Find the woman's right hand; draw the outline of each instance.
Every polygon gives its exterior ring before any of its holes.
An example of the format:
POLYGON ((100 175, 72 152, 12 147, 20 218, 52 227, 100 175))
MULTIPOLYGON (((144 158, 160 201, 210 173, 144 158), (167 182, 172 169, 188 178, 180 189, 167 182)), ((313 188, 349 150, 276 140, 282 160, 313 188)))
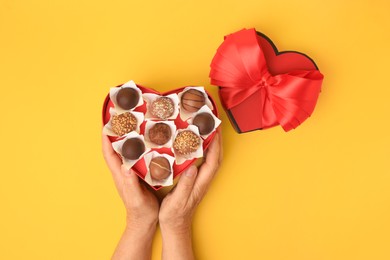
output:
POLYGON ((191 227, 193 215, 198 205, 206 193, 222 161, 222 140, 220 130, 218 130, 213 140, 208 149, 205 157, 205 161, 198 170, 196 166, 192 166, 183 173, 180 178, 176 187, 164 198, 160 207, 159 215, 159 219, 163 240, 163 259, 175 260, 176 259, 193 259, 191 236, 191 227))

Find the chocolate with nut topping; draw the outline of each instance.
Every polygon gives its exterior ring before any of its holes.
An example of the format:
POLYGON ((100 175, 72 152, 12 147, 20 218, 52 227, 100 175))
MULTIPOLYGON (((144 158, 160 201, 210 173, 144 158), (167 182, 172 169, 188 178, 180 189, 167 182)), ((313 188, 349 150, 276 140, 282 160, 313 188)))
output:
POLYGON ((111 122, 112 129, 114 133, 120 136, 124 135, 132 131, 136 130, 137 124, 137 120, 135 116, 131 113, 130 112, 126 112, 118 115, 113 115, 111 122))
POLYGON ((185 130, 183 131, 178 133, 174 141, 173 147, 175 151, 179 154, 183 155, 187 155, 192 153, 196 151, 199 147, 201 143, 200 138, 198 135, 193 132, 189 130, 185 130))

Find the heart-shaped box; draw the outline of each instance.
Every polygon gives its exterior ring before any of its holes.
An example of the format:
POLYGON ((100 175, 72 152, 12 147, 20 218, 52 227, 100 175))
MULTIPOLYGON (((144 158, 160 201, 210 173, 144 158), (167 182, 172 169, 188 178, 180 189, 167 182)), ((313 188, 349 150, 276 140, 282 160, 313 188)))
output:
MULTIPOLYGON (((114 105, 110 98, 110 95, 108 94, 105 99, 103 105, 102 116, 103 126, 109 122, 111 116, 109 111, 114 105)), ((198 160, 195 158, 190 160, 186 160, 184 163, 180 164, 173 163, 173 177, 174 179, 194 163, 198 160)), ((137 86, 143 94, 150 93, 165 96, 175 93, 179 93, 183 91, 185 87, 180 88, 163 93, 157 91, 137 84, 137 86)), ((147 168, 143 157, 132 167, 138 176, 144 180, 147 173, 147 168)), ((179 129, 185 129, 189 125, 188 122, 182 120, 179 115, 175 120, 173 120, 178 130, 179 129)), ((205 151, 210 144, 215 135, 215 131, 203 140, 203 151, 205 151)), ((150 151, 156 151, 162 154, 166 154, 174 156, 172 150, 169 148, 163 147, 161 148, 154 148, 150 151)), ((209 93, 205 90, 208 97, 212 104, 213 108, 212 113, 218 118, 218 111, 215 102, 209 93)), ((147 104, 145 101, 142 105, 135 108, 134 111, 139 112, 146 113, 147 108, 147 104)), ((140 134, 144 135, 145 131, 146 120, 140 126, 140 134)), ((121 137, 117 137, 109 136, 110 141, 114 142, 123 138, 121 137)), ((151 186, 156 190, 162 189, 162 186, 151 186)), ((116 86, 117 87, 121 87, 123 84, 116 86)))
POLYGON ((225 37, 225 40, 218 49, 211 64, 210 78, 213 85, 219 86, 219 93, 221 102, 227 113, 229 119, 235 130, 240 133, 264 129, 280 125, 287 131, 295 128, 303 122, 313 111, 319 95, 323 78, 314 61, 305 54, 294 51, 285 51, 279 52, 274 43, 265 35, 253 29, 244 29, 225 37))

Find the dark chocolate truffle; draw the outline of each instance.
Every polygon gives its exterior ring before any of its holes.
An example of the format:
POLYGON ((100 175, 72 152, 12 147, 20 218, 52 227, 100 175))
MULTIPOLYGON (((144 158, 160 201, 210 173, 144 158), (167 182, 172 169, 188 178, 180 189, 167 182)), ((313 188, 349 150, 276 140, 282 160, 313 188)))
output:
POLYGON ((152 159, 149 165, 149 170, 152 178, 160 181, 166 179, 171 173, 171 169, 169 161, 164 157, 160 156, 161 157, 156 157, 152 159))
POLYGON ((162 145, 167 143, 171 138, 171 134, 172 135, 170 126, 164 123, 157 123, 152 127, 150 128, 148 133, 149 139, 152 142, 158 145, 162 145))
POLYGON ((173 115, 174 111, 174 105, 173 100, 167 97, 160 97, 158 98, 152 102, 151 107, 151 114, 160 119, 162 119, 164 120, 168 118, 173 115))
POLYGON ((119 136, 121 136, 130 132, 136 130, 137 124, 137 120, 135 116, 131 113, 130 112, 126 112, 118 115, 113 115, 111 122, 111 124, 113 132, 119 136))
POLYGON ((186 155, 195 152, 199 147, 201 142, 200 141, 200 137, 196 134, 193 132, 189 130, 185 130, 183 131, 182 131, 177 134, 173 145, 175 152, 182 155, 186 155))
POLYGON ((204 94, 200 91, 194 89, 190 89, 182 94, 181 99, 181 107, 185 110, 189 112, 195 112, 199 110, 204 104, 205 106, 205 98, 204 94))
POLYGON ((121 88, 118 92, 116 96, 116 99, 118 106, 125 110, 128 110, 134 108, 138 103, 140 98, 138 93, 135 89, 131 88, 121 88))
POLYGON ((200 113, 194 117, 193 121, 193 125, 195 125, 198 127, 200 135, 206 135, 213 131, 215 124, 215 122, 213 116, 208 113, 200 113))
POLYGON ((144 152, 145 150, 145 146, 143 142, 140 138, 135 138, 130 138, 126 140, 123 144, 121 152, 122 152, 123 157, 130 160, 135 160, 139 158, 144 152))

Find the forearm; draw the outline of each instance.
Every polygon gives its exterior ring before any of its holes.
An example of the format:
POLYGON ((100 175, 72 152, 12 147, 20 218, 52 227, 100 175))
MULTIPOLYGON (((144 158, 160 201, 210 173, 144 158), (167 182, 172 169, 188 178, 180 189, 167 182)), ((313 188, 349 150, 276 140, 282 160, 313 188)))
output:
POLYGON ((151 259, 151 255, 152 243, 156 228, 155 224, 145 228, 138 227, 134 227, 130 225, 127 225, 125 231, 124 231, 115 251, 112 257, 112 260, 147 260, 151 259))
POLYGON ((179 232, 167 229, 161 227, 163 245, 162 248, 162 260, 194 260, 195 258, 193 253, 192 242, 192 236, 191 227, 188 228, 179 232))

